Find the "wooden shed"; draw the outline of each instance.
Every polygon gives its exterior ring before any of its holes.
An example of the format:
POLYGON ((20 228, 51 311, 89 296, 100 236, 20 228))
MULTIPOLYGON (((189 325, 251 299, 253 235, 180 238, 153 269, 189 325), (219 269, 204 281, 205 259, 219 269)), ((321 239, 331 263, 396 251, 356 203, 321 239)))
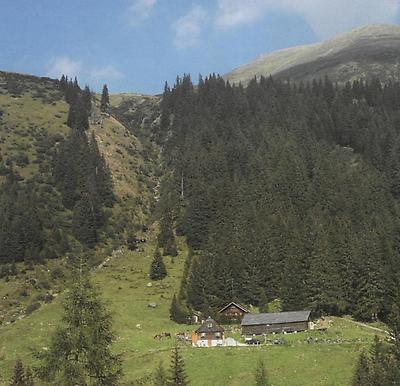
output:
POLYGON ((223 317, 225 319, 236 320, 234 319, 240 320, 243 316, 245 314, 249 313, 249 310, 235 302, 230 302, 230 303, 223 307, 219 312, 223 317))
POLYGON ((268 333, 281 332, 294 332, 308 330, 310 327, 310 315, 311 311, 295 311, 293 312, 267 313, 251 314, 246 314, 241 322, 242 332, 243 335, 260 335, 268 333))

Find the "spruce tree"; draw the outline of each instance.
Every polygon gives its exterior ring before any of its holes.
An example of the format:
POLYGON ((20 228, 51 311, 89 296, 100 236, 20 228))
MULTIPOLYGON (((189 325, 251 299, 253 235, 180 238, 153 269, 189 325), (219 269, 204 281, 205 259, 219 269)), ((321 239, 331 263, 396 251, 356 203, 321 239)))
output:
POLYGON ((153 280, 160 280, 164 279, 167 275, 167 271, 162 257, 160 252, 158 248, 157 248, 154 254, 153 260, 151 264, 150 271, 150 279, 153 280))
POLYGON ((167 374, 164 367, 162 362, 160 361, 154 373, 153 378, 153 385, 156 386, 168 386, 168 383, 167 374))
POLYGON ((352 386, 367 386, 371 385, 370 381, 369 372, 369 364, 368 359, 365 353, 366 352, 361 352, 357 365, 355 373, 353 377, 352 386))
POLYGON ((117 385, 122 373, 120 356, 112 353, 111 347, 115 337, 111 329, 112 320, 111 315, 106 309, 100 300, 98 295, 91 285, 88 279, 83 273, 79 278, 68 294, 64 306, 63 324, 58 328, 51 338, 49 349, 37 354, 41 362, 36 372, 41 380, 55 384, 67 386, 84 385, 99 385, 110 386, 117 385))
POLYGON ((110 102, 109 97, 109 93, 108 88, 106 84, 104 84, 102 91, 100 106, 100 110, 103 112, 108 112, 109 110, 110 102))
POLYGON ((89 116, 91 112, 92 102, 92 94, 90 90, 89 86, 85 86, 85 88, 82 93, 82 101, 86 111, 89 116))
POLYGON ((163 250, 163 254, 166 256, 170 256, 175 257, 178 255, 178 251, 177 246, 175 241, 175 237, 169 239, 167 243, 164 247, 163 250))
POLYGON ((14 369, 14 372, 10 382, 10 386, 26 386, 25 380, 25 374, 22 361, 19 359, 17 359, 14 369))
POLYGON ((269 384, 266 371, 264 362, 260 359, 255 370, 255 385, 258 386, 268 386, 269 384))
POLYGON ((173 349, 171 354, 171 358, 170 373, 168 381, 168 385, 173 386, 185 386, 189 384, 185 371, 184 362, 179 350, 179 347, 176 345, 173 349))
POLYGON ((178 300, 175 294, 174 295, 171 303, 170 310, 170 319, 176 322, 177 323, 183 324, 187 323, 187 315, 182 308, 182 306, 178 300))
POLYGON ((167 210, 163 215, 160 221, 160 231, 158 237, 158 245, 161 247, 165 247, 171 245, 175 243, 175 239, 173 231, 173 216, 171 211, 167 210))
POLYGON ((98 218, 101 214, 100 213, 101 209, 98 205, 88 193, 82 195, 82 196, 75 206, 73 212, 73 233, 77 240, 78 240, 85 246, 89 248, 93 248, 96 244, 98 239, 97 231, 98 227, 98 218))
POLYGON ((84 101, 82 96, 79 95, 72 103, 71 101, 70 108, 68 114, 67 120, 67 124, 70 128, 75 129, 81 131, 86 131, 89 127, 89 123, 88 116, 89 112, 87 110, 87 102, 84 101))

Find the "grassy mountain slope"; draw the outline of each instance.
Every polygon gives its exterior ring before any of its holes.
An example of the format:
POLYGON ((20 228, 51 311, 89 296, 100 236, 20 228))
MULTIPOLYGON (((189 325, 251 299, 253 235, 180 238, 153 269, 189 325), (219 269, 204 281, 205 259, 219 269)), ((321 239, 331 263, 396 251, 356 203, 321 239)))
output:
MULTIPOLYGON (((4 180, 6 166, 12 162, 14 171, 27 181, 33 178, 45 180, 47 184, 52 184, 50 175, 53 154, 57 145, 71 131, 66 124, 69 107, 56 80, 0 71, 0 183, 4 180)), ((120 232, 121 227, 133 233, 138 230, 147 219, 149 206, 153 196, 152 189, 157 185, 151 173, 144 174, 146 161, 142 157, 143 147, 140 141, 119 121, 111 116, 101 116, 98 107, 94 105, 94 113, 90 123, 89 135, 94 132, 98 145, 106 160, 111 172, 118 201, 112 210, 110 225, 120 232)), ((12 323, 27 314, 27 308, 32 309, 44 304, 63 289, 68 278, 68 263, 65 258, 48 260, 39 265, 27 267, 23 264, 17 264, 18 275, 6 275, 0 282, 0 325, 12 323)), ((116 248, 111 241, 109 246, 97 251, 97 259, 101 259, 107 249, 116 248)), ((65 220, 70 216, 70 212, 61 209, 65 220)))
MULTIPOLYGON (((64 100, 63 93, 59 90, 56 80, 12 73, 0 72, 0 161, 13 160, 17 171, 24 177, 29 177, 38 172, 38 154, 42 152, 42 142, 46 139, 51 142, 48 146, 54 146, 61 136, 65 136, 69 130, 66 123, 69 106, 64 100), (28 156, 28 160, 22 158, 26 155, 28 156)), ((139 188, 138 177, 140 165, 144 165, 141 155, 142 147, 140 142, 122 123, 111 116, 103 116, 98 120, 91 120, 90 130, 94 131, 99 143, 100 148, 110 166, 117 195, 121 197, 127 194, 139 194, 139 188)), ((96 118, 101 116, 97 108, 96 118)))
POLYGON ((48 150, 47 144, 52 145, 58 140, 60 135, 65 135, 68 131, 66 124, 66 117, 68 110, 68 106, 63 99, 62 93, 58 89, 57 85, 52 79, 42 78, 10 73, 0 72, 0 163, 12 160, 17 171, 24 177, 29 177, 38 172, 38 157, 48 150))
POLYGON ((238 68, 227 74, 225 78, 233 82, 246 84, 255 76, 267 76, 271 75, 278 78, 298 80, 303 79, 308 80, 315 78, 322 77, 327 74, 334 81, 345 82, 360 78, 367 79, 378 75, 383 80, 400 79, 400 69, 398 65, 398 60, 400 56, 400 27, 388 25, 370 25, 352 31, 321 43, 290 48, 264 55, 252 62, 238 68))
MULTIPOLYGON (((179 289, 187 249, 183 239, 178 239, 179 255, 175 259, 165 258, 168 272, 167 279, 149 286, 148 270, 156 245, 155 229, 151 229, 147 234, 137 233, 148 241, 136 252, 128 252, 123 248, 111 254, 105 265, 93 273, 93 280, 103 297, 115 320, 114 328, 117 336, 115 350, 123 354, 126 385, 150 385, 149 379, 160 359, 168 367, 170 349, 175 343, 174 339, 154 340, 154 335, 163 332, 191 331, 196 327, 174 324, 169 318, 169 308, 172 297, 179 289), (149 303, 157 303, 157 308, 148 307, 149 303)), ((313 332, 284 336, 285 346, 276 346, 199 349, 186 346, 182 349, 191 385, 246 385, 252 377, 252 370, 260 357, 265 360, 273 385, 349 385, 358 353, 370 344, 376 331, 352 323, 346 319, 332 318, 332 325, 327 332, 313 332), (310 335, 318 339, 319 343, 309 344, 304 340, 310 335)), ((94 132, 100 147, 111 169, 115 189, 120 201, 112 211, 117 216, 128 208, 138 208, 134 213, 127 211, 128 220, 135 216, 135 224, 145 221, 157 182, 157 166, 159 150, 152 139, 158 118, 158 98, 135 95, 111 95, 113 116, 101 115, 96 107, 90 130, 94 132)), ((60 268, 64 270, 65 260, 49 261, 30 270, 18 265, 19 275, 0 279, 0 317, 4 322, 0 327, 0 384, 7 384, 16 358, 21 357, 27 365, 34 364, 31 350, 48 347, 50 334, 61 320, 64 283, 68 276, 60 277, 60 268), (40 309, 26 314, 26 306, 39 302, 40 309), (45 297, 51 293, 55 299, 48 304, 45 297)), ((5 163, 11 156, 15 161, 17 171, 26 178, 39 173, 39 166, 50 163, 52 149, 57 143, 59 136, 67 133, 66 119, 68 108, 54 81, 15 74, 2 74, 2 92, 0 96, 2 116, 0 150, 5 163), (26 153, 30 163, 16 161, 26 153), (38 165, 35 160, 45 157, 38 165)), ((241 340, 237 326, 227 326, 227 335, 241 340)))
MULTIPOLYGON (((252 376, 252 370, 260 357, 266 361, 271 381, 274 385, 349 385, 357 355, 362 349, 370 344, 376 331, 352 323, 345 319, 334 318, 328 332, 322 333, 318 331, 284 336, 285 346, 275 346, 201 349, 184 346, 183 353, 187 370, 192 385, 198 386, 211 385, 244 385, 252 376), (308 344, 305 340, 309 335, 319 339, 320 343, 308 344)), ((183 331, 192 331, 196 326, 177 325, 168 319, 168 310, 172 296, 177 291, 181 277, 186 250, 182 239, 179 243, 180 253, 173 263, 169 258, 165 259, 168 271, 168 277, 159 283, 155 282, 149 287, 148 271, 155 245, 155 240, 150 233, 143 251, 117 253, 104 267, 93 274, 93 279, 114 317, 117 340, 115 350, 123 354, 124 362, 124 385, 134 385, 137 380, 141 379, 144 385, 150 385, 149 378, 160 359, 168 366, 170 349, 174 344, 174 339, 154 340, 153 336, 164 331, 173 333, 183 331), (147 307, 151 301, 158 305, 155 309, 147 307)), ((30 349, 47 347, 49 334, 60 321, 62 294, 51 304, 45 305, 39 310, 22 320, 1 329, 0 338, 0 367, 3 381, 8 378, 16 356, 21 356, 26 363, 31 363, 30 349)), ((237 327, 227 327, 227 335, 240 340, 237 327)))

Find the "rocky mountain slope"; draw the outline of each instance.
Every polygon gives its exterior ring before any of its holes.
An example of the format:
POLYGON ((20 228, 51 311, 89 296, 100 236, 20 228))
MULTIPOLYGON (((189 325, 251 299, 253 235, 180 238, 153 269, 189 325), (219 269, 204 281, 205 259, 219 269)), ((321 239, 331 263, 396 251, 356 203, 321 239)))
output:
POLYGON ((271 75, 276 78, 298 80, 308 80, 328 75, 333 81, 344 82, 356 79, 369 79, 376 76, 385 81, 400 79, 400 68, 399 64, 400 54, 400 26, 388 25, 368 25, 354 30, 324 42, 315 44, 295 47, 281 50, 264 55, 252 62, 242 66, 225 75, 226 80, 246 84, 255 76, 267 76, 271 75))

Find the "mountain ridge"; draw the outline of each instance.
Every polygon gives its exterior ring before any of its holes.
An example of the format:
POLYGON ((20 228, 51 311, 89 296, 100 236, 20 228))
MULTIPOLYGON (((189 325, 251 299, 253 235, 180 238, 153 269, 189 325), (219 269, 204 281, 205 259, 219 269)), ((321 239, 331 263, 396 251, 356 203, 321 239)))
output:
POLYGON ((345 82, 358 78, 367 79, 379 75, 383 80, 400 79, 400 73, 397 63, 400 56, 400 26, 392 25, 377 24, 364 26, 345 33, 323 42, 286 48, 262 55, 252 61, 233 70, 224 76, 225 79, 235 83, 241 82, 246 85, 254 76, 267 76, 271 75, 277 78, 297 80, 308 80, 328 74, 334 81, 345 82))

